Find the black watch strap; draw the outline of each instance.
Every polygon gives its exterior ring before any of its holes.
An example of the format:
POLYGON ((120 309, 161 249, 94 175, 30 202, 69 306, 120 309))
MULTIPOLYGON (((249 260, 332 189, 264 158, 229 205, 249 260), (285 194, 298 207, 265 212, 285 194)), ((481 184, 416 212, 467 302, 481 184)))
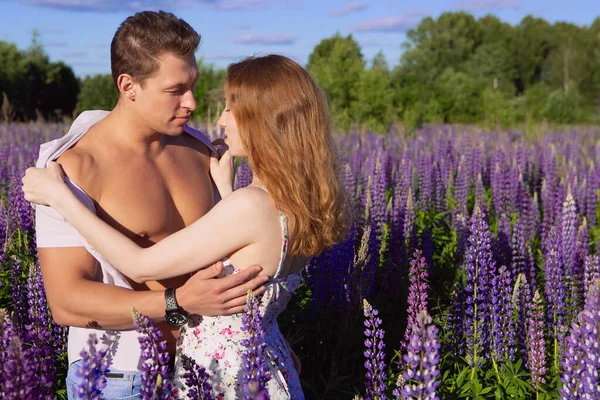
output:
POLYGON ((165 290, 165 294, 166 310, 167 312, 171 311, 175 311, 179 310, 179 307, 176 300, 175 293, 175 289, 176 288, 172 287, 165 290))

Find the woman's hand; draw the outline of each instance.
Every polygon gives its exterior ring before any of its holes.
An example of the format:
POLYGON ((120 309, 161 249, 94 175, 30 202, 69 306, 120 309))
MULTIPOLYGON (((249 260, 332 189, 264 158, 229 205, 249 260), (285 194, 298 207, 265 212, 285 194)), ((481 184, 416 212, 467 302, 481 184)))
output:
POLYGON ((217 149, 219 158, 212 156, 210 163, 210 173, 219 191, 222 198, 223 198, 233 192, 233 158, 231 155, 227 146, 222 139, 216 139, 213 143, 217 149))
POLYGON ((47 168, 28 168, 25 175, 22 179, 24 196, 27 201, 42 205, 48 205, 53 207, 53 204, 64 195, 65 189, 70 192, 64 181, 64 174, 62 168, 57 162, 50 161, 47 168))

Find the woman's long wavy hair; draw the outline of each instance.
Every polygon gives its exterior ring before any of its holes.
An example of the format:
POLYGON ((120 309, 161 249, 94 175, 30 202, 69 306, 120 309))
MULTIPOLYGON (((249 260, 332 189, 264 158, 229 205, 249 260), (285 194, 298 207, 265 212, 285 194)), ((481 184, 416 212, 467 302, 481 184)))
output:
POLYGON ((288 58, 278 55, 268 55, 257 57, 250 57, 228 66, 225 87, 225 94, 228 105, 236 120, 242 143, 246 149, 250 168, 273 197, 277 207, 288 216, 289 231, 293 238, 289 251, 291 255, 314 256, 339 241, 346 232, 345 206, 338 171, 338 160, 330 130, 330 117, 327 99, 322 89, 300 65, 288 58))

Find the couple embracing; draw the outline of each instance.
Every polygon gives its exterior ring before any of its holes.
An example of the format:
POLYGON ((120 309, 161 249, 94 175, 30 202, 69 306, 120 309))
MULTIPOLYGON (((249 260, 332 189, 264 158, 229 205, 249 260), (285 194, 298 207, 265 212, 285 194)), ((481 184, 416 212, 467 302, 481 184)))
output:
POLYGON ((213 396, 232 400, 240 396, 239 376, 245 331, 240 330, 248 289, 259 297, 270 377, 266 387, 271 399, 303 399, 297 357, 279 331, 276 320, 301 280, 300 274, 307 260, 337 242, 345 232, 344 208, 326 98, 322 90, 299 64, 281 55, 250 57, 228 67, 224 90, 226 106, 217 123, 225 135, 213 144, 204 134, 186 125, 196 105, 193 94, 198 74, 195 56, 201 38, 188 23, 167 12, 141 12, 124 20, 111 42, 111 71, 120 99, 112 112, 92 111, 81 113, 65 136, 42 145, 36 168, 30 168, 23 179, 25 198, 36 204, 36 230, 39 259, 49 304, 56 323, 69 326, 69 368, 67 380, 69 398, 76 398, 71 388, 77 384, 77 372, 89 334, 106 335, 112 358, 104 398, 140 398, 141 374, 139 367, 140 349, 131 316, 132 307, 155 321, 167 340, 174 365, 172 379, 178 398, 190 398, 182 377, 181 356, 188 356, 210 373, 213 396), (251 186, 233 191, 234 157, 246 157, 253 174, 251 186))

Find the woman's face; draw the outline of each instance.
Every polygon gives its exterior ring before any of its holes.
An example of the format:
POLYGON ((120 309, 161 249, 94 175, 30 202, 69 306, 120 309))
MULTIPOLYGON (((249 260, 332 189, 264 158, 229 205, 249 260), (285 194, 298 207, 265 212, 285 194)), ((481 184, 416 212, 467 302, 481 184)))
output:
POLYGON ((226 103, 225 107, 216 124, 224 130, 224 140, 228 147, 231 155, 237 157, 247 157, 247 155, 241 140, 235 118, 233 114, 226 103))

